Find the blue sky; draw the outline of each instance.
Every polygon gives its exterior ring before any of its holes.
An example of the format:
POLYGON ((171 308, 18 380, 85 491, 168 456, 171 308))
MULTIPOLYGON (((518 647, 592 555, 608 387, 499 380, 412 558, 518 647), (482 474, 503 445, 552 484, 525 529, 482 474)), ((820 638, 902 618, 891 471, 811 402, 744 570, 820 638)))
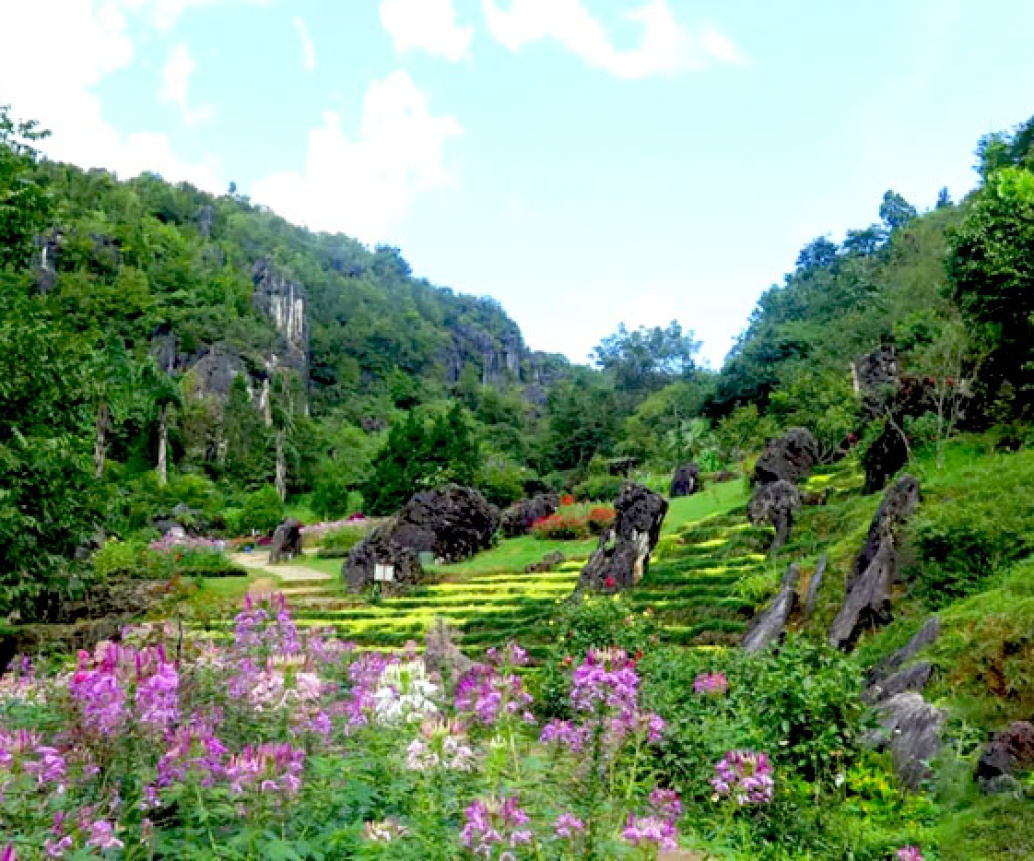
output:
POLYGON ((221 193, 229 184, 295 221, 399 246, 417 274, 458 291, 495 296, 520 324, 531 347, 567 353, 576 362, 620 323, 662 325, 675 318, 704 342, 704 359, 719 365, 762 290, 781 279, 806 241, 874 222, 883 192, 892 187, 923 210, 944 185, 958 198, 974 185, 973 150, 980 135, 1016 124, 1034 113, 1033 3, 997 2, 992 15, 976 0, 872 0, 864 4, 793 0, 778 3, 677 0, 24 0, 0 0, 0 101, 52 128, 49 154, 87 166, 106 166, 126 177, 147 169, 221 193))

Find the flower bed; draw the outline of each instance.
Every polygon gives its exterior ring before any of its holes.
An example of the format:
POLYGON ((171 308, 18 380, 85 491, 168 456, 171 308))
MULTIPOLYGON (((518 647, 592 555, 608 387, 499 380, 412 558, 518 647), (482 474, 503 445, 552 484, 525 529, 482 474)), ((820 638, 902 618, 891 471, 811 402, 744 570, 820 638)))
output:
POLYGON ((613 507, 583 504, 562 505, 554 514, 540 519, 533 523, 530 531, 533 536, 542 540, 581 540, 601 533, 614 523, 616 513, 613 507))

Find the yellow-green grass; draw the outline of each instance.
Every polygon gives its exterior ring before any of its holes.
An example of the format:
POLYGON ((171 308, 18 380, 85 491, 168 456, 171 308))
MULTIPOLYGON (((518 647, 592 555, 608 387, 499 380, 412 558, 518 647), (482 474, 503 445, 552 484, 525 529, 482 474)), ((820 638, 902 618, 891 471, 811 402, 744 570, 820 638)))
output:
POLYGON ((662 527, 662 536, 673 534, 684 528, 687 523, 694 523, 715 515, 722 514, 732 511, 746 504, 748 497, 748 491, 742 479, 733 481, 706 485, 699 493, 670 500, 669 509, 662 527))
POLYGON ((430 566, 430 571, 449 576, 508 573, 520 573, 529 565, 540 562, 546 555, 559 551, 569 560, 587 560, 599 542, 595 537, 576 541, 542 540, 529 535, 506 540, 464 562, 440 566, 430 566))

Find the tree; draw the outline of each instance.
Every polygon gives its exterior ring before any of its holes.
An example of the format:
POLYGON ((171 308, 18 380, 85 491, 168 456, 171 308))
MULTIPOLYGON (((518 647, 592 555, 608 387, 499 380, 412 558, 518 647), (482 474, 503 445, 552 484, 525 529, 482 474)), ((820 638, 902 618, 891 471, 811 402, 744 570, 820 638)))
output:
POLYGON ((824 236, 813 240, 800 251, 796 263, 797 270, 804 270, 829 267, 836 262, 839 250, 837 245, 824 236))
POLYGON ((576 470, 581 472, 587 468, 594 455, 609 453, 617 437, 618 417, 614 390, 607 382, 585 369, 579 369, 572 380, 555 387, 549 394, 549 423, 544 458, 547 468, 558 471, 576 470))
POLYGON ((992 174, 976 198, 952 239, 948 263, 955 301, 969 322, 985 330, 993 351, 987 368, 998 381, 1009 380, 1015 386, 1027 389, 1027 399, 1034 391, 1034 217, 1034 174, 1020 168, 1009 167, 992 174))
POLYGON ((654 391, 674 380, 688 375, 696 368, 695 359, 701 343, 694 340, 692 331, 684 332, 678 322, 672 321, 667 328, 657 327, 642 327, 631 332, 623 324, 619 325, 617 332, 603 339, 593 351, 592 356, 597 366, 614 377, 616 388, 623 392, 639 395, 654 391))
POLYGON ((950 207, 954 205, 948 187, 942 187, 939 192, 935 206, 936 209, 942 209, 950 207))
POLYGON ((879 216, 886 226, 888 231, 892 233, 902 228, 918 216, 917 210, 901 195, 889 189, 883 197, 879 212, 879 216))
POLYGON ((94 466, 94 477, 99 480, 103 475, 104 465, 108 450, 108 435, 119 424, 127 418, 132 406, 133 364, 120 337, 109 337, 95 355, 91 377, 93 398, 95 403, 94 466))
POLYGON ((147 403, 151 417, 157 421, 158 433, 156 467, 159 485, 164 486, 168 481, 168 467, 169 433, 172 411, 183 403, 182 397, 177 381, 160 369, 152 358, 142 366, 140 374, 140 390, 147 403))
POLYGON ((51 200, 45 185, 45 178, 37 168, 38 153, 33 145, 48 135, 34 122, 19 122, 10 116, 8 106, 0 104, 0 269, 26 266, 35 252, 34 243, 37 237, 47 226, 51 210, 51 200))
POLYGON ((282 501, 286 501, 288 473, 288 447, 297 426, 296 418, 301 409, 303 395, 300 382, 295 374, 280 369, 274 375, 270 391, 270 416, 274 435, 275 457, 275 470, 274 485, 282 501))

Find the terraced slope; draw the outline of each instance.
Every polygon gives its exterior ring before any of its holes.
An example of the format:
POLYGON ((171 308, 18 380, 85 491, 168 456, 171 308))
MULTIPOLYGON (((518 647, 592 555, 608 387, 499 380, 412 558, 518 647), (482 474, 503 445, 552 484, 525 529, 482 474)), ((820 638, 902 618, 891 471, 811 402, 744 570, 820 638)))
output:
POLYGON ((662 626, 662 635, 666 641, 675 644, 710 644, 731 642, 739 637, 754 609, 753 602, 744 596, 742 586, 748 577, 767 573, 769 568, 764 551, 772 537, 772 529, 751 527, 741 510, 684 524, 674 534, 662 538, 648 573, 639 587, 629 594, 635 609, 652 608, 662 626))

